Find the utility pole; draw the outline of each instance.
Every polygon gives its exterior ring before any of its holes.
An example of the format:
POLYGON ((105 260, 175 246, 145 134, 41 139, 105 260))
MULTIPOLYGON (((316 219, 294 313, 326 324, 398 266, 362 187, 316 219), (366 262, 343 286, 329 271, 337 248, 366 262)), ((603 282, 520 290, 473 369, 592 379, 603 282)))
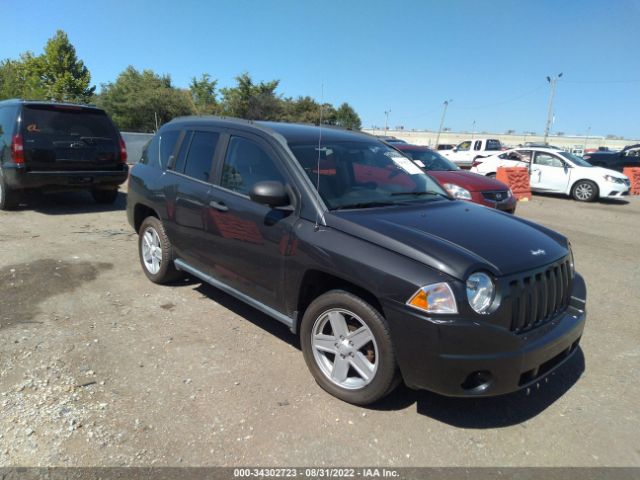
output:
POLYGON ((440 124, 436 139, 435 146, 436 150, 437 149, 439 142, 440 135, 443 127, 447 109, 449 104, 454 100, 450 99, 449 100, 445 100, 443 103, 443 110, 440 124))
POLYGON ((387 136, 388 126, 388 118, 391 111, 392 110, 388 110, 384 112, 385 116, 385 124, 384 135, 387 136))
POLYGON ((476 130, 475 128, 476 124, 476 120, 473 120, 472 125, 472 142, 475 138, 475 136, 476 130))
POLYGON ((548 137, 553 117, 553 102, 557 85, 557 81, 562 77, 563 73, 559 73, 557 77, 552 78, 548 76, 546 78, 548 82, 551 86, 551 88, 548 106, 548 113, 545 131, 544 138, 544 143, 547 144, 548 142, 548 137))
POLYGON ((587 134, 585 138, 583 149, 583 154, 587 147, 587 143, 588 141, 591 128, 591 126, 589 126, 587 130, 587 134))

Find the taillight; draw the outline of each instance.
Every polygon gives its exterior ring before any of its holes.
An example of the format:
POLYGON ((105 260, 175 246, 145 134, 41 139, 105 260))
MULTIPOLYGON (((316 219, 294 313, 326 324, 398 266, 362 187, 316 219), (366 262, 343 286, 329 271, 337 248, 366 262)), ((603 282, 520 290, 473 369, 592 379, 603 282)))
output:
POLYGON ((475 159, 477 160, 473 160, 472 164, 472 168, 476 167, 483 163, 482 161, 475 159))
POLYGON ((126 147, 126 145, 122 137, 120 135, 119 139, 120 153, 120 163, 127 163, 127 159, 128 157, 126 147))
POLYGON ((23 137, 19 134, 13 135, 11 146, 11 153, 12 161, 16 164, 24 165, 25 164, 23 137))

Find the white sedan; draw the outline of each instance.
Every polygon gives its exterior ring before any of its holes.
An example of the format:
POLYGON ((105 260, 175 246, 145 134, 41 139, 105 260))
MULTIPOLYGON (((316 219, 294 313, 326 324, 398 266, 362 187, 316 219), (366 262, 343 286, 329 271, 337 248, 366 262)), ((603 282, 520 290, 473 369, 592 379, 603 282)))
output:
POLYGON ((524 147, 505 151, 495 155, 474 161, 470 171, 491 177, 495 177, 498 167, 528 167, 530 174, 530 181, 531 191, 540 192, 560 193, 572 196, 576 201, 592 201, 598 198, 618 198, 629 193, 630 181, 625 175, 613 170, 593 166, 586 161, 568 152, 551 148, 529 147, 524 147))

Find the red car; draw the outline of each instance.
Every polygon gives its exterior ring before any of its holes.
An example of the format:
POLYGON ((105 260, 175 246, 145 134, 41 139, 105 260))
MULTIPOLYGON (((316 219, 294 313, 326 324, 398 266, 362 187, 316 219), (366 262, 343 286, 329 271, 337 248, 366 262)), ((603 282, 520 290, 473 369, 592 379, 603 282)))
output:
POLYGON ((393 147, 401 151, 406 155, 413 159, 415 163, 435 179, 455 198, 472 201, 479 204, 511 213, 515 212, 517 201, 507 184, 497 180, 463 170, 443 156, 427 147, 407 144, 394 144, 393 147))

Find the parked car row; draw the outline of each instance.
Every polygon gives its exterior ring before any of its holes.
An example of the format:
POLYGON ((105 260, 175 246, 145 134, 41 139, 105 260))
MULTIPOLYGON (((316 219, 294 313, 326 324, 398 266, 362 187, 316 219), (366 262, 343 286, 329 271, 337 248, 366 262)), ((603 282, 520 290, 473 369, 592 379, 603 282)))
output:
MULTIPOLYGON (((203 117, 184 117, 164 124, 145 147, 139 161, 127 172, 125 144, 106 114, 93 107, 51 103, 14 101, 0 103, 1 136, 0 195, 3 210, 15 206, 20 191, 31 189, 90 189, 97 201, 114 201, 117 186, 129 176, 126 219, 138 234, 138 252, 143 273, 154 283, 169 284, 183 275, 191 275, 237 298, 285 324, 299 339, 306 364, 318 384, 332 395, 355 404, 369 404, 382 398, 402 382, 415 389, 426 389, 450 396, 491 396, 512 392, 537 383, 576 353, 586 321, 586 286, 575 268, 569 239, 540 225, 503 213, 515 210, 515 202, 506 184, 462 170, 434 151, 402 143, 389 144, 369 135, 336 128, 203 117)), ((479 151, 491 152, 488 140, 479 151)))

